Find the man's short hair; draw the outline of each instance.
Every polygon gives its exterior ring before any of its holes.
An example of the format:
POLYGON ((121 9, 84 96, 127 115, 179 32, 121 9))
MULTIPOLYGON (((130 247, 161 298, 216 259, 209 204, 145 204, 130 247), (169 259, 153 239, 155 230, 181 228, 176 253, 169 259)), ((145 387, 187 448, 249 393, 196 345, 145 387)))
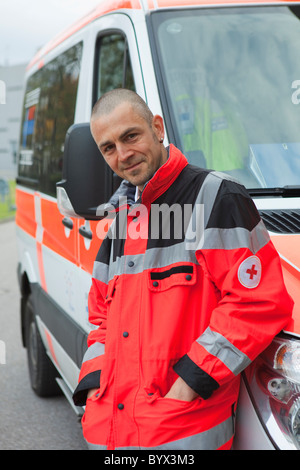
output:
POLYGON ((144 118, 151 128, 153 118, 153 114, 143 99, 135 92, 131 90, 120 88, 109 91, 102 95, 96 103, 93 108, 91 119, 92 120, 96 119, 113 111, 119 105, 124 102, 128 102, 133 108, 135 110, 144 118))

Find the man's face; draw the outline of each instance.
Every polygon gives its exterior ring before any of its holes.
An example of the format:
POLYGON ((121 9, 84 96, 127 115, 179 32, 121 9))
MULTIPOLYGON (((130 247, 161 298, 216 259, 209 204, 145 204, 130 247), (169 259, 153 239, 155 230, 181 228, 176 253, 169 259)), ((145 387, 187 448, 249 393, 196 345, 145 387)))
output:
POLYGON ((113 171, 122 178, 137 186, 142 190, 144 185, 167 159, 167 153, 165 147, 159 142, 164 135, 163 119, 159 116, 154 116, 151 128, 147 121, 133 109, 129 103, 122 103, 109 113, 91 121, 91 131, 95 141, 104 158, 113 171))

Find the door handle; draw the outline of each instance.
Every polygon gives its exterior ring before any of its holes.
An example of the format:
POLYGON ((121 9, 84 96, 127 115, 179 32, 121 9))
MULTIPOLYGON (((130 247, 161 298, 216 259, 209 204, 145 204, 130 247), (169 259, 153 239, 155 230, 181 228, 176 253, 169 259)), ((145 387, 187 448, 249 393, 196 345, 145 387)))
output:
POLYGON ((66 217, 62 220, 62 224, 67 228, 71 230, 73 229, 73 222, 70 218, 66 217))
POLYGON ((80 228, 79 226, 79 231, 80 235, 87 239, 92 240, 93 235, 91 231, 92 230, 87 230, 85 226, 81 226, 80 228))

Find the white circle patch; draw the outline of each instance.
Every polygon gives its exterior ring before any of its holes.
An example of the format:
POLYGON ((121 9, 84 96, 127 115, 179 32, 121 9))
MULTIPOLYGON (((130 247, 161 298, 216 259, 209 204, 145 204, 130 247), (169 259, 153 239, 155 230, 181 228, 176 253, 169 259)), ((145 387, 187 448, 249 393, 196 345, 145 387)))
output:
POLYGON ((261 262, 259 258, 255 256, 250 256, 241 263, 238 270, 238 278, 241 284, 245 287, 251 289, 256 287, 260 284, 262 268, 261 266, 261 262))

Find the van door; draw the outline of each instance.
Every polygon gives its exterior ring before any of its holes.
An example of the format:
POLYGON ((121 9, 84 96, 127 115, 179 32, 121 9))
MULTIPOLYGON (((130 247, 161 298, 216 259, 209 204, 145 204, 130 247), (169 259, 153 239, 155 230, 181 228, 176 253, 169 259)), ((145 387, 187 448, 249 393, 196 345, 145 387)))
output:
MULTIPOLYGON (((94 35, 95 53, 93 82, 93 104, 106 92, 115 88, 127 88, 136 91, 145 99, 145 95, 143 83, 142 73, 138 56, 138 50, 134 28, 132 23, 126 14, 117 14, 99 19, 94 26, 94 35)), ((82 269, 82 281, 81 285, 85 285, 85 301, 87 298, 94 262, 102 241, 102 235, 106 230, 107 220, 101 221, 80 221, 79 235, 79 255, 80 265, 82 269)), ((111 181, 107 184, 108 189, 107 196, 108 199, 120 184, 120 180, 116 175, 111 172, 111 181)), ((102 158, 100 154, 98 158, 102 158)))

